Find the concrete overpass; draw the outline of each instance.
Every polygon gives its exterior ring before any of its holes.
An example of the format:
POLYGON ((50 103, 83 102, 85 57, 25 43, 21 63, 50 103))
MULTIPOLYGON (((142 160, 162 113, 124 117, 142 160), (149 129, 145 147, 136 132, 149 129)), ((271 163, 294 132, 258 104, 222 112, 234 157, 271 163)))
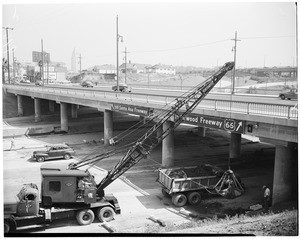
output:
MULTIPOLYGON (((231 132, 230 158, 239 158, 241 151, 241 134, 257 136, 260 140, 276 145, 273 191, 273 203, 283 202, 290 199, 297 190, 297 170, 298 166, 297 157, 298 129, 297 131, 298 112, 292 103, 285 101, 278 103, 268 103, 258 101, 256 97, 244 99, 222 95, 215 95, 209 94, 192 113, 185 118, 185 123, 191 124, 199 127, 199 131, 202 136, 205 136, 205 128, 215 128, 231 132)), ((87 89, 64 86, 51 86, 39 87, 31 85, 3 85, 5 92, 15 94, 17 98, 18 115, 23 115, 22 97, 26 96, 30 97, 34 100, 35 118, 35 122, 41 121, 41 99, 49 100, 49 112, 54 111, 54 103, 60 104, 61 120, 61 130, 68 131, 68 118, 67 109, 69 104, 72 106, 72 118, 77 118, 77 106, 82 105, 96 108, 100 111, 104 112, 104 140, 107 145, 109 140, 113 135, 113 112, 115 111, 147 117, 151 113, 159 113, 168 104, 181 96, 178 92, 168 93, 161 91, 153 93, 116 93, 111 91, 98 89, 87 89)), ((173 140, 173 135, 171 134, 162 141, 162 162, 163 166, 169 167, 173 166, 174 151, 173 140)))

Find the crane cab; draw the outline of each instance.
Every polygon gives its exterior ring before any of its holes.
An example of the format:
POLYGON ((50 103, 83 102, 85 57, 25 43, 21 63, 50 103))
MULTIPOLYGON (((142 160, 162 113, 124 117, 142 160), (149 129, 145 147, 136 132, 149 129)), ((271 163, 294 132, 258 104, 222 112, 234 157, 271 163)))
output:
POLYGON ((53 168, 41 167, 42 181, 41 195, 42 201, 42 205, 46 207, 56 205, 80 203, 88 204, 96 202, 96 184, 93 178, 88 171, 53 168), (79 186, 81 181, 83 181, 87 184, 79 186))

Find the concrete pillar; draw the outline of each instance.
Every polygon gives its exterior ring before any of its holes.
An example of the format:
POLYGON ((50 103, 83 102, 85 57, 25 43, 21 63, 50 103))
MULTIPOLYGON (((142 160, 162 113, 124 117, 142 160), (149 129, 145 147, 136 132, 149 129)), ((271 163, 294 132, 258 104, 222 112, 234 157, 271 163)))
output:
POLYGON ((52 114, 55 110, 55 105, 54 107, 55 102, 51 100, 49 100, 49 112, 52 112, 52 114))
POLYGON ((104 144, 107 145, 109 144, 109 140, 113 137, 113 112, 109 110, 105 110, 104 115, 104 144))
POLYGON ((60 105, 61 121, 61 131, 66 131, 67 133, 68 129, 68 119, 67 108, 68 104, 66 103, 61 102, 60 105))
POLYGON ((35 118, 35 122, 40 122, 41 120, 41 99, 37 98, 34 98, 34 102, 35 118))
POLYGON ((78 108, 79 107, 75 104, 72 104, 71 112, 72 118, 77 118, 78 116, 77 112, 78 108))
POLYGON ((297 174, 298 167, 298 163, 297 144, 293 143, 288 143, 287 147, 283 146, 276 145, 275 155, 274 176, 273 184, 272 203, 274 205, 278 203, 294 200, 297 200, 298 192, 297 193, 298 185, 298 172, 297 174))
POLYGON ((205 137, 206 135, 206 128, 204 127, 198 127, 198 135, 201 137, 205 137))
POLYGON ((23 116, 23 108, 22 99, 23 101, 22 95, 17 95, 17 108, 18 116, 23 116))
POLYGON ((232 158, 239 158, 241 154, 241 134, 233 133, 231 133, 230 146, 230 153, 229 157, 232 158))
POLYGON ((174 134, 173 123, 169 121, 163 124, 163 129, 164 133, 169 127, 172 127, 170 133, 169 131, 169 135, 163 139, 162 144, 162 165, 166 167, 170 167, 174 166, 174 134))

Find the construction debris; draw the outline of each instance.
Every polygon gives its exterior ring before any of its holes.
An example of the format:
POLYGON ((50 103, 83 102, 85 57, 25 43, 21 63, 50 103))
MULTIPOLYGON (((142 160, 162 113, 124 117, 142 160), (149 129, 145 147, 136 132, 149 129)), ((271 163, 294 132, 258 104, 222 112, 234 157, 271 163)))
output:
POLYGON ((157 223, 161 226, 165 227, 166 226, 165 222, 161 219, 154 217, 156 216, 151 215, 148 219, 152 220, 153 222, 157 223))

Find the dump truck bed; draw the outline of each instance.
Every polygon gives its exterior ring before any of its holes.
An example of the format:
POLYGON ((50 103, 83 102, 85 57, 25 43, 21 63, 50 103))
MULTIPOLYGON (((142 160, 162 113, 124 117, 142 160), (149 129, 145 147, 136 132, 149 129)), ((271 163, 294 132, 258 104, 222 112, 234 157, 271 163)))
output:
POLYGON ((163 187, 168 194, 178 193, 179 192, 192 191, 206 189, 212 189, 216 184, 219 181, 222 170, 221 169, 216 171, 212 169, 218 168, 208 165, 203 165, 199 166, 193 166, 189 167, 175 168, 159 169, 158 174, 158 181, 163 187))

